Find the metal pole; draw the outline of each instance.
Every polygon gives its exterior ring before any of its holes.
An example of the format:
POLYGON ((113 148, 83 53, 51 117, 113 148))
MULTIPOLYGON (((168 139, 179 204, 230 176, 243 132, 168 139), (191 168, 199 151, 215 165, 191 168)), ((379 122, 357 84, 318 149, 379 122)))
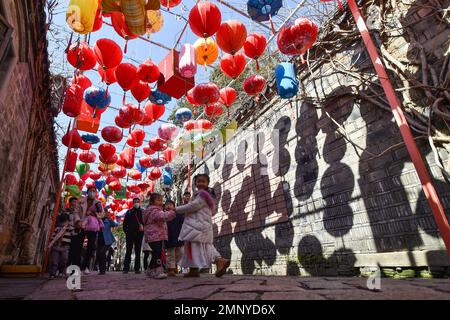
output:
POLYGON ((446 247, 448 255, 450 256, 450 227, 443 208, 437 193, 433 185, 429 174, 405 117, 400 103, 397 97, 371 37, 364 20, 358 7, 355 0, 348 0, 348 4, 373 64, 392 110, 396 122, 399 128, 409 154, 411 158, 422 185, 424 192, 434 216, 436 223, 446 247))

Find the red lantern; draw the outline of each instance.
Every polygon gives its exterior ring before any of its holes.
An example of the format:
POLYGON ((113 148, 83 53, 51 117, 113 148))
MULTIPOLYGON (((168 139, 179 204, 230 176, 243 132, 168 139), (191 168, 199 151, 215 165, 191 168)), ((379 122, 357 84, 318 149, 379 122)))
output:
POLYGON ((106 141, 110 143, 117 143, 121 141, 123 137, 123 135, 120 129, 116 127, 112 126, 106 126, 108 127, 104 127, 101 132, 102 138, 106 141))
POLYGON ((248 36, 244 44, 244 53, 250 58, 255 60, 256 62, 256 69, 259 70, 259 66, 258 59, 263 53, 266 47, 267 43, 266 38, 261 34, 257 33, 253 33, 248 36))
POLYGON ((115 117, 115 123, 118 127, 123 129, 128 128, 129 128, 133 125, 131 123, 127 122, 119 115, 115 117))
POLYGON ((83 141, 81 145, 80 144, 80 149, 83 150, 90 150, 92 146, 92 145, 84 141, 83 141))
POLYGON ((237 78, 243 71, 244 70, 246 65, 246 61, 245 56, 241 53, 235 53, 237 54, 233 55, 226 54, 221 58, 220 63, 221 70, 229 77, 233 79, 237 78))
POLYGON ((191 131, 197 128, 197 124, 195 120, 188 120, 190 121, 186 121, 183 125, 184 129, 188 131, 191 131))
POLYGON ((115 146, 109 143, 102 143, 104 144, 100 144, 98 149, 101 157, 104 159, 110 159, 115 154, 116 150, 115 146))
POLYGON ((151 147, 147 145, 143 147, 143 152, 148 155, 151 155, 155 153, 156 151, 150 148, 151 147))
POLYGON ((217 43, 220 48, 225 52, 233 55, 239 51, 243 46, 245 42, 247 37, 247 33, 245 25, 241 22, 237 20, 230 20, 221 24, 217 32, 216 37, 217 43))
POLYGON ((113 182, 119 181, 118 178, 115 177, 111 175, 109 175, 106 179, 106 184, 109 185, 113 182))
POLYGON ((168 9, 179 5, 181 2, 181 0, 160 0, 160 4, 168 9))
POLYGON ((131 104, 128 104, 122 107, 121 107, 119 111, 119 115, 121 119, 126 124, 137 124, 143 120, 144 116, 144 111, 139 108, 139 106, 131 104))
POLYGON ((205 105, 212 104, 213 104, 219 100, 220 96, 220 94, 219 89, 215 83, 205 83, 203 84, 199 84, 194 87, 193 92, 193 97, 196 102, 196 103, 205 105))
POLYGON ((82 190, 84 185, 85 185, 85 181, 81 179, 78 181, 78 184, 79 190, 82 190))
POLYGON ((87 163, 91 163, 95 162, 96 158, 96 154, 90 151, 82 151, 79 156, 80 161, 87 163))
POLYGON ((67 147, 69 147, 70 136, 72 136, 71 147, 72 148, 79 148, 83 142, 80 135, 79 136, 78 130, 74 129, 72 129, 72 130, 65 134, 62 139, 62 143, 67 147))
POLYGON ((259 94, 264 90, 266 85, 266 81, 262 76, 258 75, 253 75, 246 79, 243 84, 243 88, 246 93, 251 96, 254 96, 259 94))
POLYGON ((98 2, 98 7, 95 18, 94 22, 91 33, 92 32, 98 31, 102 26, 102 1, 100 0, 98 2))
POLYGON ((305 54, 307 50, 311 48, 317 37, 318 33, 318 28, 316 24, 306 18, 297 18, 294 23, 287 25, 282 27, 278 34, 277 42, 279 50, 284 54, 291 55, 301 55, 305 54))
POLYGON ((143 168, 147 168, 151 167, 151 162, 152 158, 148 156, 144 156, 146 157, 143 157, 139 159, 139 163, 143 168))
POLYGON ((213 3, 208 1, 204 1, 196 4, 191 10, 189 16, 189 24, 191 29, 193 33, 200 37, 207 38, 213 36, 218 30, 221 24, 221 13, 218 7, 213 3))
POLYGON ((110 164, 114 164, 118 161, 118 157, 117 154, 113 154, 112 156, 108 158, 104 158, 103 156, 99 155, 99 160, 103 163, 108 165, 110 164))
POLYGON ((81 112, 82 103, 83 99, 83 91, 84 91, 81 87, 81 86, 74 84, 76 85, 71 85, 66 89, 64 101, 63 105, 62 110, 67 116, 72 117, 77 117, 81 112))
POLYGON ((121 159, 123 163, 123 167, 130 169, 131 168, 134 166, 135 152, 135 150, 136 149, 127 147, 120 153, 120 159, 121 159))
POLYGON ((176 155, 176 150, 172 148, 167 148, 164 152, 164 158, 165 158, 167 162, 171 162, 175 159, 176 155))
POLYGON ((131 88, 131 91, 134 98, 140 103, 149 97, 151 91, 149 86, 147 83, 140 81, 136 81, 135 85, 131 88))
POLYGON ((191 105, 192 105, 196 106, 201 105, 199 104, 194 100, 193 96, 193 92, 194 88, 191 89, 187 92, 186 97, 188 101, 191 105))
POLYGON ((116 166, 112 171, 112 175, 117 178, 122 178, 126 176, 126 169, 122 166, 116 166))
POLYGON ((82 89, 82 90, 84 94, 84 90, 92 85, 92 83, 89 78, 84 75, 80 73, 77 73, 75 77, 73 78, 71 82, 71 86, 74 85, 79 85, 82 89))
POLYGON ((129 171, 128 176, 132 179, 136 180, 140 180, 142 177, 142 173, 136 169, 134 169, 129 171))
POLYGON ((124 92, 124 96, 123 101, 125 98, 125 92, 129 90, 134 86, 138 79, 137 78, 137 68, 133 65, 129 63, 121 63, 116 67, 115 72, 116 79, 118 84, 120 85, 124 92))
POLYGON ((222 105, 218 103, 216 103, 214 104, 205 106, 204 111, 207 116, 211 118, 216 118, 223 114, 223 110, 222 105))
POLYGON ((139 129, 134 129, 129 135, 127 139, 127 144, 132 147, 140 147, 143 143, 145 137, 145 133, 143 130, 139 129))
POLYGON ((140 188, 141 192, 142 192, 149 188, 150 184, 145 182, 142 182, 136 185, 140 188))
POLYGON ((138 67, 137 74, 139 79, 144 82, 151 83, 155 82, 159 79, 160 73, 158 66, 155 64, 149 59, 142 64, 138 67))
POLYGON ((89 70, 94 68, 96 64, 96 58, 93 50, 87 43, 83 42, 76 42, 71 44, 67 52, 67 59, 70 64, 75 68, 81 70, 89 70))
POLYGON ((80 177, 83 181, 86 181, 90 176, 91 170, 88 171, 80 177))
POLYGON ((212 124, 209 120, 204 119, 200 119, 198 120, 197 121, 196 126, 198 129, 207 130, 208 130, 212 129, 213 125, 212 124))
POLYGON ((126 42, 124 49, 124 53, 128 52, 127 51, 127 45, 129 40, 136 39, 138 36, 132 33, 129 29, 126 23, 124 14, 122 12, 116 11, 118 12, 111 12, 111 22, 115 31, 123 38, 127 41, 126 42))
POLYGON ((68 185, 78 185, 78 180, 74 174, 72 173, 68 173, 67 175, 66 173, 65 180, 65 184, 68 185))
POLYGON ((236 90, 233 88, 229 87, 225 87, 225 88, 220 89, 220 102, 228 108, 230 108, 234 102, 236 98, 236 90))
POLYGON ((146 105, 143 110, 143 118, 141 122, 139 122, 140 125, 145 126, 149 125, 153 123, 153 113, 152 106, 146 104, 146 105))
POLYGON ((160 178, 162 174, 159 168, 155 167, 156 168, 153 168, 149 174, 149 178, 152 180, 156 180, 160 178))
POLYGON ((114 68, 120 64, 122 60, 123 56, 122 52, 119 46, 113 41, 109 39, 103 38, 98 40, 97 39, 94 49, 95 54, 97 58, 98 63, 104 70, 114 68))
POLYGON ((149 108, 147 112, 151 113, 152 117, 154 121, 158 120, 165 112, 165 106, 163 105, 155 104, 149 101, 145 103, 145 109, 149 108))
POLYGON ((66 170, 67 172, 71 172, 75 171, 76 167, 76 164, 78 156, 76 152, 70 151, 69 151, 67 155, 66 162, 66 170))
POLYGON ((117 180, 118 181, 114 181, 109 184, 108 185, 110 190, 115 191, 121 191, 122 187, 121 182, 117 180))
POLYGON ((155 151, 162 151, 166 149, 167 147, 167 142, 163 139, 158 136, 155 137, 149 140, 149 147, 155 151))
POLYGON ((100 173, 96 172, 91 172, 89 176, 92 180, 96 180, 100 179, 101 176, 100 173))
POLYGON ((116 68, 112 68, 104 70, 103 68, 99 67, 98 70, 98 72, 101 77, 102 81, 104 81, 108 86, 116 82, 115 69, 116 68))
MULTIPOLYGON (((127 190, 132 193, 138 194, 142 191, 141 188, 140 188, 136 185, 127 185, 127 190)), ((137 178, 136 180, 138 180, 137 178)))

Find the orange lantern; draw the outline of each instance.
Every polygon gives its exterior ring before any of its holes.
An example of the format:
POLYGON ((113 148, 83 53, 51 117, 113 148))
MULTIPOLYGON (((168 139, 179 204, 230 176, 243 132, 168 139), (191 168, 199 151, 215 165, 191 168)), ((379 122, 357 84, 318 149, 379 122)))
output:
POLYGON ((225 52, 233 55, 239 51, 243 46, 245 42, 247 37, 247 33, 245 25, 241 22, 236 20, 230 20, 221 24, 219 30, 217 31, 216 38, 218 46, 225 52))

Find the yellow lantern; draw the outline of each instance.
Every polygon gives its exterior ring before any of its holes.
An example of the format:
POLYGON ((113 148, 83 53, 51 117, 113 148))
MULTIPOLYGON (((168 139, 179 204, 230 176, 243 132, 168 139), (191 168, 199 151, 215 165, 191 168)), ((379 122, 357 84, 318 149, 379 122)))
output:
POLYGON ((145 25, 146 15, 145 4, 146 0, 121 0, 121 6, 123 15, 124 13, 126 23, 128 28, 132 33, 137 35, 141 35, 145 34, 146 30, 145 25))
POLYGON ((218 57, 219 51, 218 46, 212 38, 199 38, 193 45, 196 49, 196 54, 197 54, 196 58, 197 64, 206 65, 204 66, 214 63, 218 57))
POLYGON ((147 33, 155 33, 161 30, 162 27, 164 22, 163 17, 160 10, 147 10, 147 23, 146 27, 147 33))
POLYGON ((74 31, 80 34, 87 34, 92 31, 98 7, 98 0, 70 0, 66 13, 66 21, 70 28, 74 31))
POLYGON ((116 164, 108 164, 110 165, 100 162, 99 166, 99 170, 100 169, 105 171, 114 169, 115 165, 116 164))

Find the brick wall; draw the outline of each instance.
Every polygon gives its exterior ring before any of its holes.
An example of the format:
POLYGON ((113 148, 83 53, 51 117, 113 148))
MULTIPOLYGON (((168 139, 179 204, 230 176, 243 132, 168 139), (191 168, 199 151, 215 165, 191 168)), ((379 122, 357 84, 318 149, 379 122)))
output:
MULTIPOLYGON (((215 244, 222 255, 232 258, 231 270, 235 273, 254 274, 349 275, 364 267, 450 266, 450 261, 421 188, 420 182, 405 147, 401 144, 380 156, 376 156, 387 148, 403 142, 400 133, 391 113, 357 98, 352 92, 354 81, 345 75, 333 73, 330 63, 323 63, 313 71, 313 75, 303 79, 305 93, 317 91, 326 102, 317 106, 301 98, 289 104, 275 97, 257 108, 268 110, 242 126, 225 146, 215 149, 198 167, 197 172, 208 172, 218 200, 219 211, 213 218, 215 233, 215 244), (337 124, 343 127, 348 138, 360 148, 350 143, 339 133, 337 124), (254 127, 258 136, 258 140, 252 138, 254 127), (315 75, 321 75, 319 80, 312 81, 315 75), (337 98, 326 99, 340 93, 337 98), (254 145, 259 141, 259 149, 254 145)), ((446 212, 450 212, 450 189, 437 165, 426 140, 417 140, 418 144, 433 177, 434 183, 446 212)), ((370 61, 359 41, 334 56, 348 69, 356 62, 361 70, 371 70, 370 61)), ((445 46, 449 35, 449 28, 433 27, 435 38, 426 33, 420 40, 428 51, 445 46)), ((402 43, 396 42, 398 53, 409 53, 409 45, 404 38, 402 43)), ((448 152, 441 147, 439 151, 444 163, 448 161, 448 152)), ((417 20, 423 18, 411 9, 412 14, 417 20)))

